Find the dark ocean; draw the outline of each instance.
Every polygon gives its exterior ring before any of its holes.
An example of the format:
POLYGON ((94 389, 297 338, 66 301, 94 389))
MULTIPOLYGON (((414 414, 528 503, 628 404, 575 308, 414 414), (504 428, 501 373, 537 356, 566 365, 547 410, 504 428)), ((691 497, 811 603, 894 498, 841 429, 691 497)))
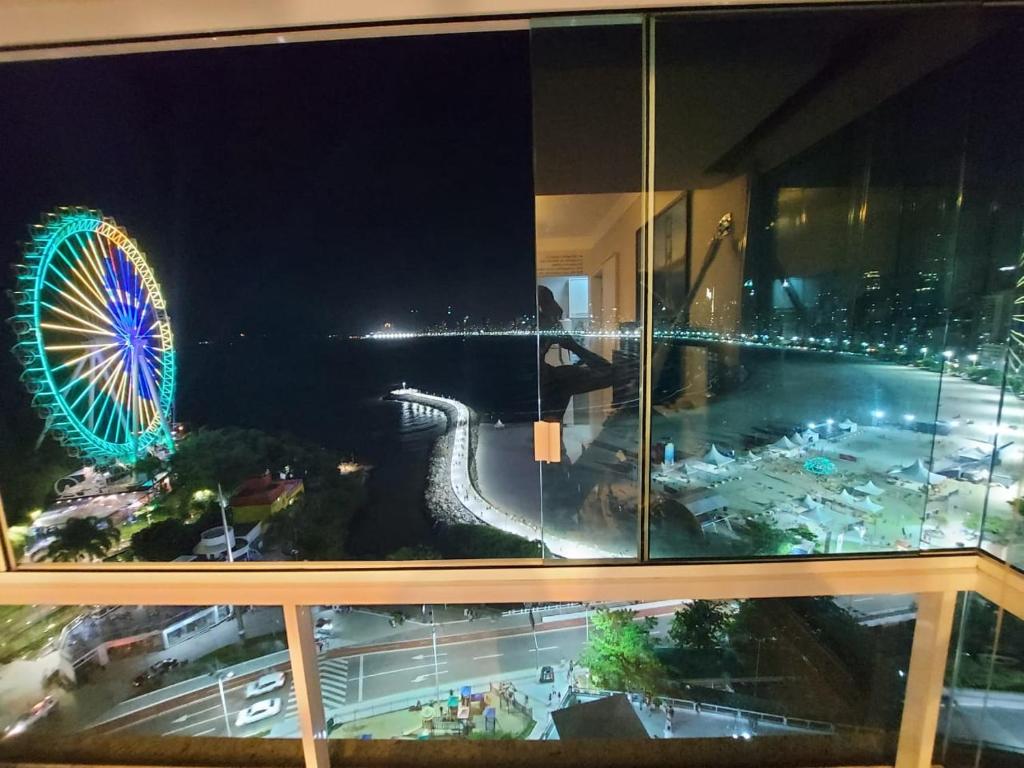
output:
POLYGON ((352 527, 351 554, 355 557, 380 557, 402 546, 430 542, 431 522, 422 505, 423 489, 431 446, 446 424, 442 413, 382 399, 386 393, 402 384, 462 400, 487 420, 534 421, 537 407, 536 339, 528 337, 488 337, 484 338, 426 338, 398 341, 342 340, 277 341, 253 339, 178 348, 179 381, 176 417, 192 426, 238 426, 291 434, 337 451, 338 455, 374 465, 368 483, 369 503, 352 527))

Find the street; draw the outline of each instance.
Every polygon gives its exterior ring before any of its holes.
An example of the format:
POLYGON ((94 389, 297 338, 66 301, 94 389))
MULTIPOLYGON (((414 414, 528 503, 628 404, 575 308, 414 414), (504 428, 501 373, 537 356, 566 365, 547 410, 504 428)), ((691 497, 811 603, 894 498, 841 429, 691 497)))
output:
MULTIPOLYGON (((586 640, 586 621, 578 618, 556 623, 572 625, 548 630, 540 620, 534 635, 524 617, 521 627, 510 630, 490 630, 487 625, 439 625, 436 673, 441 695, 472 680, 535 680, 540 666, 555 666, 579 655, 586 640)), ((400 700, 432 699, 436 694, 434 656, 430 639, 416 639, 399 648, 361 651, 343 649, 344 656, 333 656, 330 648, 321 658, 321 680, 327 717, 353 711, 364 705, 400 700)), ((229 734, 217 686, 209 686, 194 695, 176 697, 128 716, 108 732, 140 732, 162 735, 222 736, 229 734)), ((254 699, 245 699, 245 688, 253 675, 247 674, 242 680, 226 680, 224 690, 231 736, 253 736, 295 719, 296 707, 292 677, 289 673, 285 687, 254 699), (256 701, 280 696, 283 706, 280 714, 238 729, 234 724, 238 713, 256 701)), ((565 691, 564 670, 561 677, 543 689, 565 691)), ((661 620, 666 626, 673 609, 667 608, 661 620)))

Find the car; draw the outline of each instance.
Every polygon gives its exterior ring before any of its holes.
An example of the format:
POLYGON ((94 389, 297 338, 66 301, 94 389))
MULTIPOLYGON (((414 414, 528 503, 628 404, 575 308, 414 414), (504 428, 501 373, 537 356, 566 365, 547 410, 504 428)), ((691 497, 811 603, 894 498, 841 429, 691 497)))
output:
POLYGON ((3 737, 4 739, 15 736, 26 731, 36 723, 41 720, 49 716, 57 706, 56 700, 51 696, 47 696, 38 702, 26 713, 21 716, 4 730, 3 737))
POLYGON ((540 671, 539 678, 539 683, 553 683, 555 679, 554 669, 550 666, 543 666, 540 671))
POLYGON ((267 718, 277 715, 281 710, 281 699, 276 697, 255 703, 246 709, 239 712, 235 722, 235 726, 239 727, 261 721, 267 718))
POLYGON ((321 617, 316 620, 315 629, 328 631, 332 630, 333 626, 333 622, 330 618, 321 617))
POLYGON ((155 674, 161 675, 172 669, 180 666, 180 662, 176 658, 161 659, 149 667, 150 671, 155 674))
POLYGON ((147 671, 136 676, 132 681, 132 685, 137 688, 142 687, 155 680, 160 676, 158 674, 151 671, 147 671))
POLYGON ((277 672, 263 675, 256 680, 248 684, 245 690, 245 698, 253 698, 280 688, 284 686, 286 677, 285 672, 277 672))
POLYGON ((314 635, 315 639, 322 640, 330 639, 332 636, 331 632, 325 629, 318 629, 320 628, 314 630, 314 635))

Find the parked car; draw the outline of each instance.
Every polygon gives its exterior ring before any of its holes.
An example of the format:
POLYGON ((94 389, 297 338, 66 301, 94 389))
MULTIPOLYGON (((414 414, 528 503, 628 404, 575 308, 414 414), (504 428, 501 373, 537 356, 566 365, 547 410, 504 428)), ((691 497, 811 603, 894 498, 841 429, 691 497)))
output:
POLYGON ((246 709, 239 712, 235 724, 239 727, 261 721, 267 718, 277 715, 281 710, 281 699, 276 697, 255 703, 246 709))
POLYGON ((158 674, 148 670, 136 676, 132 681, 132 685, 137 688, 142 687, 155 680, 160 676, 158 674))
POLYGON ((316 620, 315 625, 315 629, 321 629, 327 631, 332 630, 333 626, 333 622, 330 618, 321 617, 316 620))
POLYGON ((267 674, 248 684, 245 690, 245 698, 251 698, 256 697, 280 688, 284 686, 286 677, 285 672, 276 672, 267 674))
POLYGON ((4 730, 3 738, 7 738, 12 737, 24 732, 41 720, 47 717, 53 712, 57 705, 56 700, 51 696, 47 696, 38 702, 27 712, 21 716, 4 730))
POLYGON ((180 666, 180 662, 176 658, 161 659, 149 667, 150 671, 157 675, 161 675, 172 669, 180 666))
POLYGON ((539 680, 540 683, 553 683, 555 679, 554 669, 550 666, 543 666, 540 671, 539 680))

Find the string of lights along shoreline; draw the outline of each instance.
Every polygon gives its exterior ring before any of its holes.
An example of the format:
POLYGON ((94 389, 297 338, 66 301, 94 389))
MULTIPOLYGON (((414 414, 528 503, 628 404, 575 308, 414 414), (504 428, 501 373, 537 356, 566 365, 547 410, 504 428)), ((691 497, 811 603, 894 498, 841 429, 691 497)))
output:
POLYGON ((24 369, 21 379, 32 396, 32 404, 45 420, 45 428, 74 455, 95 464, 132 463, 149 453, 174 450, 170 427, 175 385, 175 359, 171 327, 162 293, 143 252, 123 228, 97 210, 61 207, 31 228, 31 239, 24 245, 14 298, 17 313, 10 321, 18 339, 13 351, 24 369))

